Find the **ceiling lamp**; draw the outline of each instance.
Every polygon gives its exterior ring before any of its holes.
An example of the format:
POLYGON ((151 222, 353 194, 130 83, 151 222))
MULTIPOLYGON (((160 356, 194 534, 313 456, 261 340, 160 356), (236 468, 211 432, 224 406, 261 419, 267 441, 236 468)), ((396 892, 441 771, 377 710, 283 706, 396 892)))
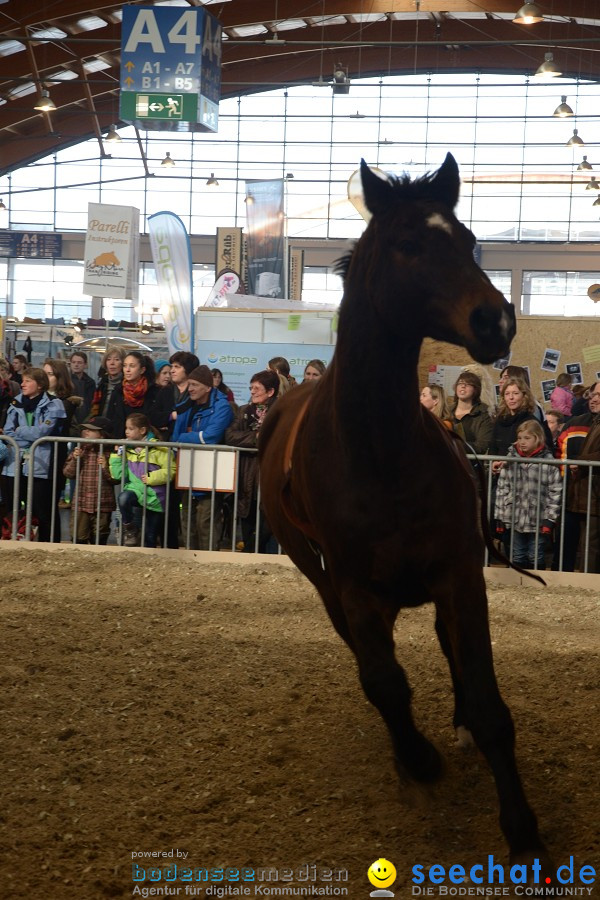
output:
POLYGON ((72 321, 72 326, 74 331, 78 334, 82 334, 84 330, 85 326, 82 320, 79 318, 72 321))
POLYGON ((161 163, 161 167, 168 168, 174 167, 175 163, 172 159, 170 155, 170 152, 166 152, 165 158, 163 159, 161 163))
POLYGON ((140 329, 141 333, 146 335, 152 333, 153 329, 151 323, 146 322, 142 325, 140 329))
POLYGON ((524 25, 534 24, 543 21, 543 15, 538 5, 533 2, 527 2, 519 9, 513 21, 515 24, 526 24, 524 25))
POLYGON ((578 172, 579 171, 584 170, 592 170, 593 166, 589 163, 586 155, 584 155, 582 159, 582 160, 577 167, 578 172))
POLYGON ((34 110, 48 112, 57 109, 52 99, 50 98, 48 90, 41 90, 41 96, 37 102, 34 107, 34 110))
POLYGON ((4 203, 2 198, 0 198, 0 211, 3 211, 7 209, 6 205, 4 203))
POLYGON ((567 97, 565 96, 561 96, 561 102, 554 111, 553 116, 562 118, 569 117, 574 115, 572 108, 566 103, 567 97))
POLYGON ((545 55, 544 61, 539 67, 535 73, 535 77, 558 77, 563 74, 554 61, 553 53, 547 52, 545 55))
POLYGON ((598 190, 600 189, 600 185, 596 180, 595 176, 591 176, 591 179, 586 186, 586 190, 598 190))
POLYGON ((595 206, 600 206, 600 194, 595 200, 592 205, 595 206))
POLYGON ((206 182, 206 186, 216 187, 220 186, 218 181, 215 177, 213 172, 212 171, 209 178, 208 178, 206 182))
POLYGON ((333 94, 349 94, 351 81, 348 75, 348 69, 338 62, 335 66, 333 73, 333 79, 332 88, 333 94))
POLYGON ((116 124, 110 124, 108 132, 105 138, 105 142, 122 142, 122 138, 118 133, 116 129, 116 124))
POLYGON ((567 141, 566 146, 584 145, 584 141, 579 137, 578 131, 575 127, 572 137, 567 141))

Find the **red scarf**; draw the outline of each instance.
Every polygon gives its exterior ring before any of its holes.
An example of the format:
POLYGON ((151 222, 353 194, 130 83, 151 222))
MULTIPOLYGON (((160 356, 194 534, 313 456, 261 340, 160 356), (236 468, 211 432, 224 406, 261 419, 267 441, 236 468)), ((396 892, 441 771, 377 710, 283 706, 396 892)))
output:
POLYGON ((539 455, 546 449, 544 443, 535 448, 529 453, 525 453, 521 451, 515 442, 515 448, 519 456, 523 458, 531 458, 539 455))
POLYGON ((124 380, 123 383, 123 395, 125 406, 132 408, 139 408, 143 406, 148 387, 148 383, 146 377, 142 375, 138 381, 134 384, 124 380))

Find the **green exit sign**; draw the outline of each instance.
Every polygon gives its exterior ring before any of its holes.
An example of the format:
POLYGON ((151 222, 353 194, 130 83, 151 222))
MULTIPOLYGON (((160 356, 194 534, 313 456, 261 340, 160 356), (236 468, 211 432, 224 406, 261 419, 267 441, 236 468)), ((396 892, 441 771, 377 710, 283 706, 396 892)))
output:
POLYGON ((172 121, 196 122, 198 113, 198 94, 153 93, 135 92, 121 92, 121 117, 127 120, 145 120, 150 119, 172 121))

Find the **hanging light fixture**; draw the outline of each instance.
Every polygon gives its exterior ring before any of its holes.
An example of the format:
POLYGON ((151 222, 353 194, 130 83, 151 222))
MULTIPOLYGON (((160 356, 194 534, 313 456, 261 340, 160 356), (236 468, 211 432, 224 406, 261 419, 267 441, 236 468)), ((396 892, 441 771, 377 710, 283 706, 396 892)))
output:
POLYGON ((161 163, 161 167, 168 168, 174 167, 175 163, 172 159, 170 155, 170 152, 166 152, 166 154, 164 158, 161 163))
POLYGON ((586 186, 586 190, 598 190, 600 189, 600 185, 596 180, 595 176, 591 176, 591 179, 586 186))
POLYGON ((348 76, 348 68, 344 66, 340 63, 336 63, 333 73, 333 77, 332 88, 333 94, 349 94, 351 82, 350 78, 348 76))
POLYGON ((566 146, 584 145, 584 141, 579 137, 578 131, 575 127, 572 137, 567 141, 566 146))
POLYGON ((0 211, 6 210, 7 208, 5 204, 4 203, 2 198, 0 198, 0 211))
POLYGON ((563 73, 554 61, 553 53, 547 52, 545 55, 544 61, 539 67, 535 73, 535 77, 560 77, 563 73))
POLYGON ((561 96, 561 102, 554 111, 553 116, 562 118, 569 117, 574 115, 572 108, 566 103, 567 97, 565 96, 561 96))
POLYGON ((48 90, 42 89, 40 97, 34 106, 34 110, 48 112, 56 109, 55 105, 49 94, 48 90))
POLYGON ((210 176, 207 180, 206 182, 206 186, 218 187, 219 186, 219 182, 218 181, 215 177, 213 172, 211 172, 210 176))
POLYGON ((592 205, 595 206, 600 206, 600 195, 598 196, 597 196, 592 205))
POLYGON ((513 22, 517 24, 526 24, 524 25, 534 24, 543 21, 543 15, 541 10, 537 4, 533 2, 526 2, 517 12, 513 22))
POLYGON ((104 137, 105 142, 122 142, 122 138, 118 133, 116 129, 116 124, 110 124, 108 132, 105 138, 104 137))
POLYGON ((152 333, 153 329, 152 324, 147 322, 145 322, 141 327, 140 329, 141 333, 146 335, 152 333))
POLYGON ((579 171, 586 170, 592 170, 593 166, 589 163, 586 155, 584 155, 582 159, 582 160, 577 167, 578 172, 579 171))

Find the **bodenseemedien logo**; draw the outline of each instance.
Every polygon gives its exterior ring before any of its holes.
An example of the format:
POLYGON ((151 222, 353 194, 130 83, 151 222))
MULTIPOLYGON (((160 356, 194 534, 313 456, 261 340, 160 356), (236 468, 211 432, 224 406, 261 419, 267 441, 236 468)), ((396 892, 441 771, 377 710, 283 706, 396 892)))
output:
POLYGON ((380 858, 372 863, 367 872, 370 883, 374 886, 375 890, 371 892, 369 896, 373 898, 392 898, 396 895, 388 889, 396 879, 396 868, 390 861, 384 858, 380 858))

